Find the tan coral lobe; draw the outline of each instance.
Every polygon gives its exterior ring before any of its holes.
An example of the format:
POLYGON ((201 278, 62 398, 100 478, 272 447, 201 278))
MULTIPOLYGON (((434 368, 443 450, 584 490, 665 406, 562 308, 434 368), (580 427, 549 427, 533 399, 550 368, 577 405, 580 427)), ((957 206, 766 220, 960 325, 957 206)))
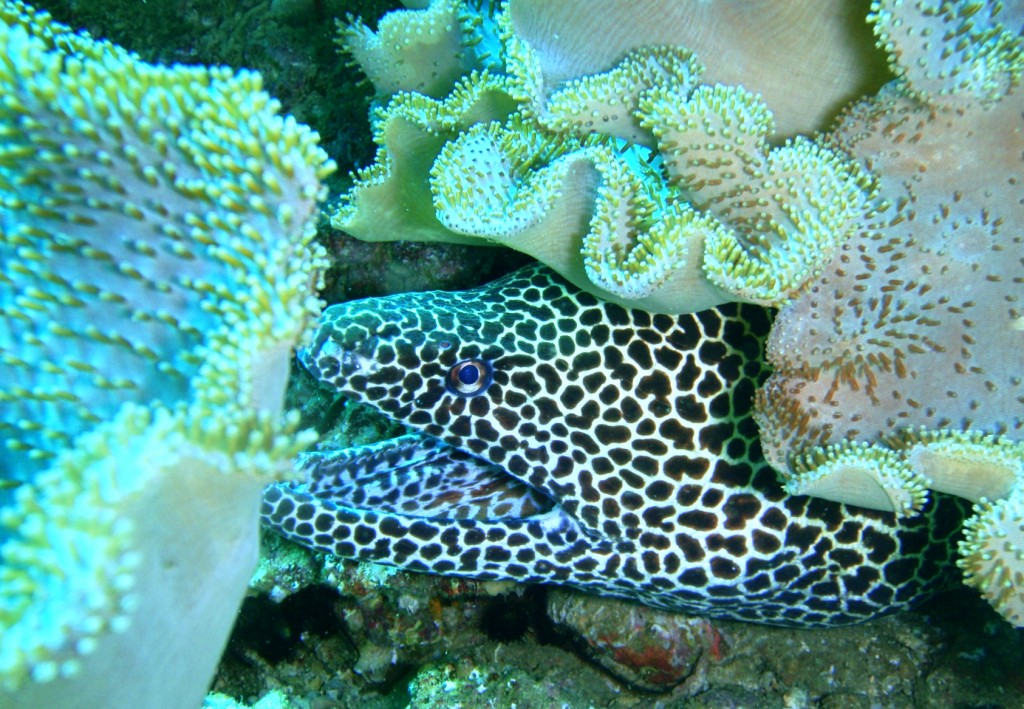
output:
MULTIPOLYGON (((844 100, 875 80, 869 53, 857 42, 852 3, 759 4, 756 14, 747 4, 724 2, 704 4, 598 2, 586 5, 512 1, 493 19, 462 13, 463 57, 495 35, 503 39, 501 70, 479 53, 474 68, 441 99, 399 90, 379 115, 375 137, 380 146, 375 164, 361 172, 331 224, 365 240, 411 239, 506 245, 547 263, 580 287, 611 301, 656 312, 693 312, 733 299, 777 304, 812 278, 867 207, 873 191, 865 175, 841 155, 803 139, 777 146, 785 136, 823 126, 844 100), (501 122, 501 139, 486 146, 475 123, 501 122), (430 162, 432 203, 428 205, 422 175, 430 162), (473 105, 459 97, 486 95, 503 99, 473 105), (813 90, 802 85, 797 98, 793 77, 805 75, 813 90)), ((381 24, 398 47, 412 46, 424 38, 420 26, 448 3, 437 1, 425 10, 398 12, 381 24)), ((390 55, 380 46, 367 57, 366 30, 352 27, 341 38, 371 72, 390 55)), ((433 43, 435 63, 450 62, 451 49, 441 40, 433 43)), ((404 90, 430 77, 400 80, 404 90)), ((389 91, 387 82, 374 80, 380 91, 389 91)))
POLYGON ((768 355, 775 370, 761 395, 763 440, 772 463, 784 469, 788 453, 812 442, 819 445, 844 439, 875 440, 898 428, 918 427, 1002 433, 1018 441, 1024 433, 1024 333, 1014 325, 1024 313, 1024 235, 1020 232, 1024 211, 1020 198, 1024 169, 1024 102, 1017 92, 994 104, 950 109, 921 105, 894 86, 850 111, 833 138, 879 176, 880 194, 889 205, 843 246, 823 275, 781 311, 770 339, 768 355))
POLYGON ((590 0, 585 3, 515 0, 509 4, 510 26, 517 37, 535 49, 542 80, 535 101, 543 121, 549 95, 564 83, 580 77, 609 72, 629 51, 646 46, 672 46, 688 48, 708 68, 703 82, 740 85, 760 95, 776 116, 777 131, 782 138, 823 129, 847 102, 877 88, 884 79, 880 57, 872 52, 868 28, 863 24, 863 4, 844 0, 825 3, 807 0, 780 3, 769 0, 718 0, 714 2, 679 2, 652 0, 625 3, 614 0, 590 0))
POLYGON ((758 419, 766 455, 787 481, 787 488, 912 515, 900 500, 928 488, 978 502, 960 549, 966 582, 977 588, 1011 623, 1020 624, 1024 598, 1020 495, 1024 485, 1024 354, 1021 323, 1024 294, 1024 199, 1024 100, 1020 88, 1024 67, 1021 6, 967 2, 940 4, 890 0, 872 3, 872 22, 897 74, 903 78, 850 108, 825 140, 857 160, 878 179, 879 210, 844 244, 819 277, 781 310, 768 343, 768 359, 777 368, 757 396, 758 419), (879 468, 880 459, 897 458, 879 468))

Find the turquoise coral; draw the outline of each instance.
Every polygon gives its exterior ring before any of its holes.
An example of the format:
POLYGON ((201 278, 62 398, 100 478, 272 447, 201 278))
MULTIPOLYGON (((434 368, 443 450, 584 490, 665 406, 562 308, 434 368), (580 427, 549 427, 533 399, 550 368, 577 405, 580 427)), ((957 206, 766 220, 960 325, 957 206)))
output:
POLYGON ((6 706, 197 706, 202 699, 256 558, 260 489, 289 471, 293 455, 310 440, 281 409, 291 350, 319 304, 313 292, 325 259, 311 237, 323 179, 332 168, 311 130, 280 114, 255 74, 219 68, 161 67, 144 63, 119 47, 73 32, 19 1, 0 4, 0 94, 0 425, 7 443, 0 453, 4 489, 0 514, 0 700, 6 706))
POLYGON ((236 700, 224 694, 211 694, 206 697, 201 709, 291 709, 295 706, 279 689, 270 692, 253 704, 247 704, 236 700))

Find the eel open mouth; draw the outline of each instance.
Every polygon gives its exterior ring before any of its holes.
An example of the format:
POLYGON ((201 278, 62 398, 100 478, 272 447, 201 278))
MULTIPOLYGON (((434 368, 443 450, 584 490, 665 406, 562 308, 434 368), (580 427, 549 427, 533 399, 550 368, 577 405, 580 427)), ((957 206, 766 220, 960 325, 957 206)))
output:
POLYGON ((456 519, 495 520, 531 517, 549 512, 556 507, 554 502, 533 488, 511 476, 502 468, 424 434, 411 433, 369 445, 331 451, 316 451, 301 455, 297 466, 305 472, 306 481, 292 484, 293 488, 313 496, 323 505, 435 519, 456 519))

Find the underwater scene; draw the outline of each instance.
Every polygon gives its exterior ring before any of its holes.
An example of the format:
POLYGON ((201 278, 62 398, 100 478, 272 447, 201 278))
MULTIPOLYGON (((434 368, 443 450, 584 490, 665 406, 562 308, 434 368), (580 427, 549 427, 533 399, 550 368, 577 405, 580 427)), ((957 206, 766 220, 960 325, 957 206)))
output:
POLYGON ((0 676, 0 709, 289 709, 1007 708, 1024 703, 1024 0, 563 0, 0 0, 0 676))

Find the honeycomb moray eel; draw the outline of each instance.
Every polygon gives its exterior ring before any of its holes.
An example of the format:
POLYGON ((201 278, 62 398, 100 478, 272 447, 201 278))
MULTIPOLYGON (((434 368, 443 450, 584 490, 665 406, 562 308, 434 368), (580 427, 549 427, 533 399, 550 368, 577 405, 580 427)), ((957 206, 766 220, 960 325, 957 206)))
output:
POLYGON ((352 302, 328 308, 301 360, 314 376, 414 429, 415 433, 368 447, 306 454, 307 482, 268 487, 262 508, 265 523, 293 541, 341 556, 438 574, 559 584, 677 611, 773 624, 812 626, 849 624, 907 608, 955 578, 952 550, 965 508, 957 500, 939 495, 919 516, 897 522, 892 515, 784 493, 761 453, 751 412, 754 391, 764 374, 762 349, 771 316, 759 307, 735 304, 679 317, 627 310, 577 290, 543 267, 529 267, 484 287, 460 293, 429 292, 352 302))

